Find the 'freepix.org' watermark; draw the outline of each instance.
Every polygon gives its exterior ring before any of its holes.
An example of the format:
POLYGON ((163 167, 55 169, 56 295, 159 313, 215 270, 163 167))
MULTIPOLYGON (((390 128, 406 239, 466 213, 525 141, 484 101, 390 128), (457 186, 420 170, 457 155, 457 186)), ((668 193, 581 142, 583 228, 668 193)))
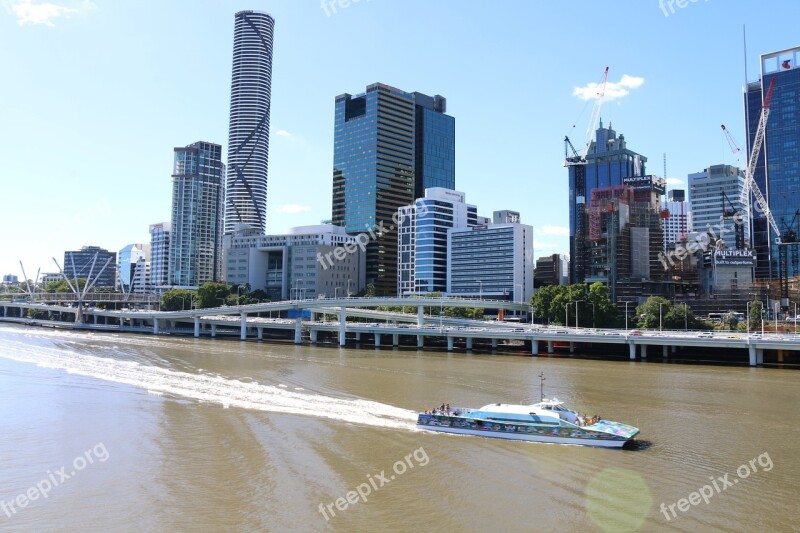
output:
MULTIPOLYGON (((333 13, 333 15, 337 14, 337 7, 343 9, 348 7, 353 4, 356 4, 360 2, 360 0, 321 0, 321 8, 329 18, 333 13)), ((365 2, 369 2, 371 0, 364 0, 365 2)))
POLYGON ((364 254, 370 241, 374 241, 398 229, 409 216, 413 216, 420 217, 428 214, 428 209, 427 204, 421 201, 417 201, 414 206, 410 206, 402 207, 392 215, 392 222, 388 227, 383 220, 379 221, 374 227, 367 227, 367 230, 355 236, 353 241, 348 242, 323 255, 320 251, 317 254, 316 259, 323 269, 327 270, 334 266, 337 261, 342 261, 349 255, 355 253, 359 248, 364 254))
MULTIPOLYGON (((686 7, 691 3, 697 3, 701 0, 659 0, 658 5, 664 14, 665 17, 668 17, 670 13, 675 14, 676 12, 675 7, 682 9, 686 7), (669 9, 669 12, 666 10, 669 9)), ((703 0, 706 2, 709 0, 703 0)))
POLYGON ((429 462, 429 458, 424 448, 420 447, 392 465, 393 474, 387 476, 385 469, 375 475, 366 475, 369 482, 361 483, 353 490, 347 492, 345 496, 327 504, 320 503, 318 509, 327 522, 336 515, 335 508, 342 512, 346 510, 350 505, 354 505, 360 501, 366 503, 370 494, 377 491, 407 471, 417 466, 426 466, 429 462))
POLYGON ((39 481, 24 492, 9 500, 0 500, 0 510, 10 519, 18 510, 27 507, 31 502, 41 498, 48 498, 50 491, 61 485, 91 464, 95 464, 95 460, 101 463, 106 461, 110 456, 102 441, 72 460, 72 469, 67 473, 68 466, 62 466, 59 470, 46 472, 47 477, 39 481))
POLYGON ((675 509, 677 507, 678 511, 685 513, 693 506, 698 506, 702 500, 708 505, 711 498, 716 495, 739 483, 740 480, 748 478, 750 474, 758 472, 757 464, 761 467, 763 472, 768 472, 774 467, 773 462, 767 452, 762 453, 762 454, 737 468, 736 472, 737 478, 729 479, 731 474, 727 473, 720 477, 710 477, 712 485, 705 485, 696 491, 689 494, 687 498, 682 498, 668 505, 661 503, 660 510, 668 521, 677 516, 675 509))

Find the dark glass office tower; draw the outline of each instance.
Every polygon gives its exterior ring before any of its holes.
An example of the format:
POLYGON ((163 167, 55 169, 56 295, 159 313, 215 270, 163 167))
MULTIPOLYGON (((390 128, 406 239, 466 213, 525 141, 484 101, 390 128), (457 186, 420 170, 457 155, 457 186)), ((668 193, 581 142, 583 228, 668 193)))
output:
POLYGON ((623 178, 646 176, 645 165, 647 158, 627 148, 624 135, 617 135, 610 125, 605 129, 601 120, 594 139, 591 143, 587 154, 585 164, 572 164, 568 165, 569 181, 570 263, 570 283, 578 283, 583 281, 584 273, 588 271, 589 263, 587 238, 588 232, 586 212, 592 197, 592 190, 623 185, 623 178))
MULTIPOLYGON (((785 238, 789 230, 798 233, 800 221, 800 170, 800 47, 761 55, 761 80, 748 84, 744 98, 748 148, 748 155, 756 136, 763 98, 771 82, 775 80, 771 108, 764 141, 754 174, 754 178, 765 197, 778 227, 785 238)), ((759 278, 778 278, 779 252, 775 240, 776 236, 752 198, 751 200, 753 215, 753 240, 757 261, 755 275, 759 278)), ((788 247, 786 271, 790 277, 800 274, 800 262, 794 247, 788 247)))
POLYGON ((375 284, 379 294, 397 295, 397 234, 393 218, 399 207, 412 204, 415 198, 424 196, 424 188, 438 186, 453 188, 455 184, 454 145, 454 119, 444 114, 446 100, 440 96, 431 97, 418 93, 409 93, 381 83, 376 83, 367 87, 366 92, 358 95, 343 94, 336 97, 334 153, 332 221, 352 234, 375 232, 375 228, 385 229, 385 233, 377 238, 370 236, 367 248, 367 282, 375 284))
POLYGON ((221 161, 221 145, 204 142, 197 142, 188 146, 174 149, 174 158, 171 233, 169 245, 169 279, 172 286, 197 287, 208 281, 220 281, 222 262, 222 241, 224 189, 222 184, 225 166, 221 161))
POLYGON ((268 149, 274 19, 266 13, 254 11, 240 11, 235 16, 228 154, 228 171, 226 187, 225 234, 231 234, 237 224, 247 224, 264 232, 267 194, 268 149))
POLYGON ((438 187, 455 190, 455 118, 446 114, 446 99, 439 95, 432 97, 414 91, 415 107, 415 136, 416 140, 415 169, 415 198, 425 198, 425 189, 438 187))

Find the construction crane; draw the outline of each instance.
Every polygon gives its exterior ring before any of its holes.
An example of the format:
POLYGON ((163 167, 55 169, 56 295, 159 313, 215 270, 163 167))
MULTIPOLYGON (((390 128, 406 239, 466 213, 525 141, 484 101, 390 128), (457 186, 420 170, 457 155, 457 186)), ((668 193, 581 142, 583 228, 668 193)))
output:
POLYGON ((564 166, 585 165, 586 159, 599 118, 607 83, 609 67, 606 65, 601 82, 599 85, 600 89, 596 92, 597 97, 590 117, 585 136, 584 144, 582 153, 578 154, 571 142, 568 136, 565 136, 565 161, 564 166), (567 147, 571 148, 573 155, 569 156, 567 152, 567 147))
MULTIPOLYGON (((737 217, 738 210, 737 210, 724 190, 721 192, 722 200, 722 205, 723 219, 734 219, 734 222, 737 217)), ((742 250, 745 248, 744 225, 740 223, 734 223, 735 244, 736 250, 742 250)))

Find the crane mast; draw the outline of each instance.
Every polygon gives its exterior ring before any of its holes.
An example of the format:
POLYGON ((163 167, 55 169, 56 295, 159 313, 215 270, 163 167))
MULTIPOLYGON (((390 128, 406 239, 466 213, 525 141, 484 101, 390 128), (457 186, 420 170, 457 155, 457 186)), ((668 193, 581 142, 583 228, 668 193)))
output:
POLYGON ((597 98, 592 111, 587 128, 582 153, 578 154, 567 135, 565 138, 565 161, 564 166, 585 165, 587 156, 592 140, 593 135, 598 123, 603 100, 607 84, 609 66, 606 66, 604 72, 597 94, 597 98), (569 156, 567 150, 568 145, 574 156, 569 156))

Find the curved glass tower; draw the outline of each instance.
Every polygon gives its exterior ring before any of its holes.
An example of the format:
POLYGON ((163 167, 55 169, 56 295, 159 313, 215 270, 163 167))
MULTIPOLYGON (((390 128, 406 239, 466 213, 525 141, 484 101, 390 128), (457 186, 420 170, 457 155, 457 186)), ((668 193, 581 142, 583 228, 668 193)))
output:
POLYGON ((226 185, 225 234, 233 233, 236 224, 247 224, 264 232, 267 190, 268 147, 274 20, 269 14, 255 11, 240 11, 235 16, 228 153, 228 169, 226 185))

